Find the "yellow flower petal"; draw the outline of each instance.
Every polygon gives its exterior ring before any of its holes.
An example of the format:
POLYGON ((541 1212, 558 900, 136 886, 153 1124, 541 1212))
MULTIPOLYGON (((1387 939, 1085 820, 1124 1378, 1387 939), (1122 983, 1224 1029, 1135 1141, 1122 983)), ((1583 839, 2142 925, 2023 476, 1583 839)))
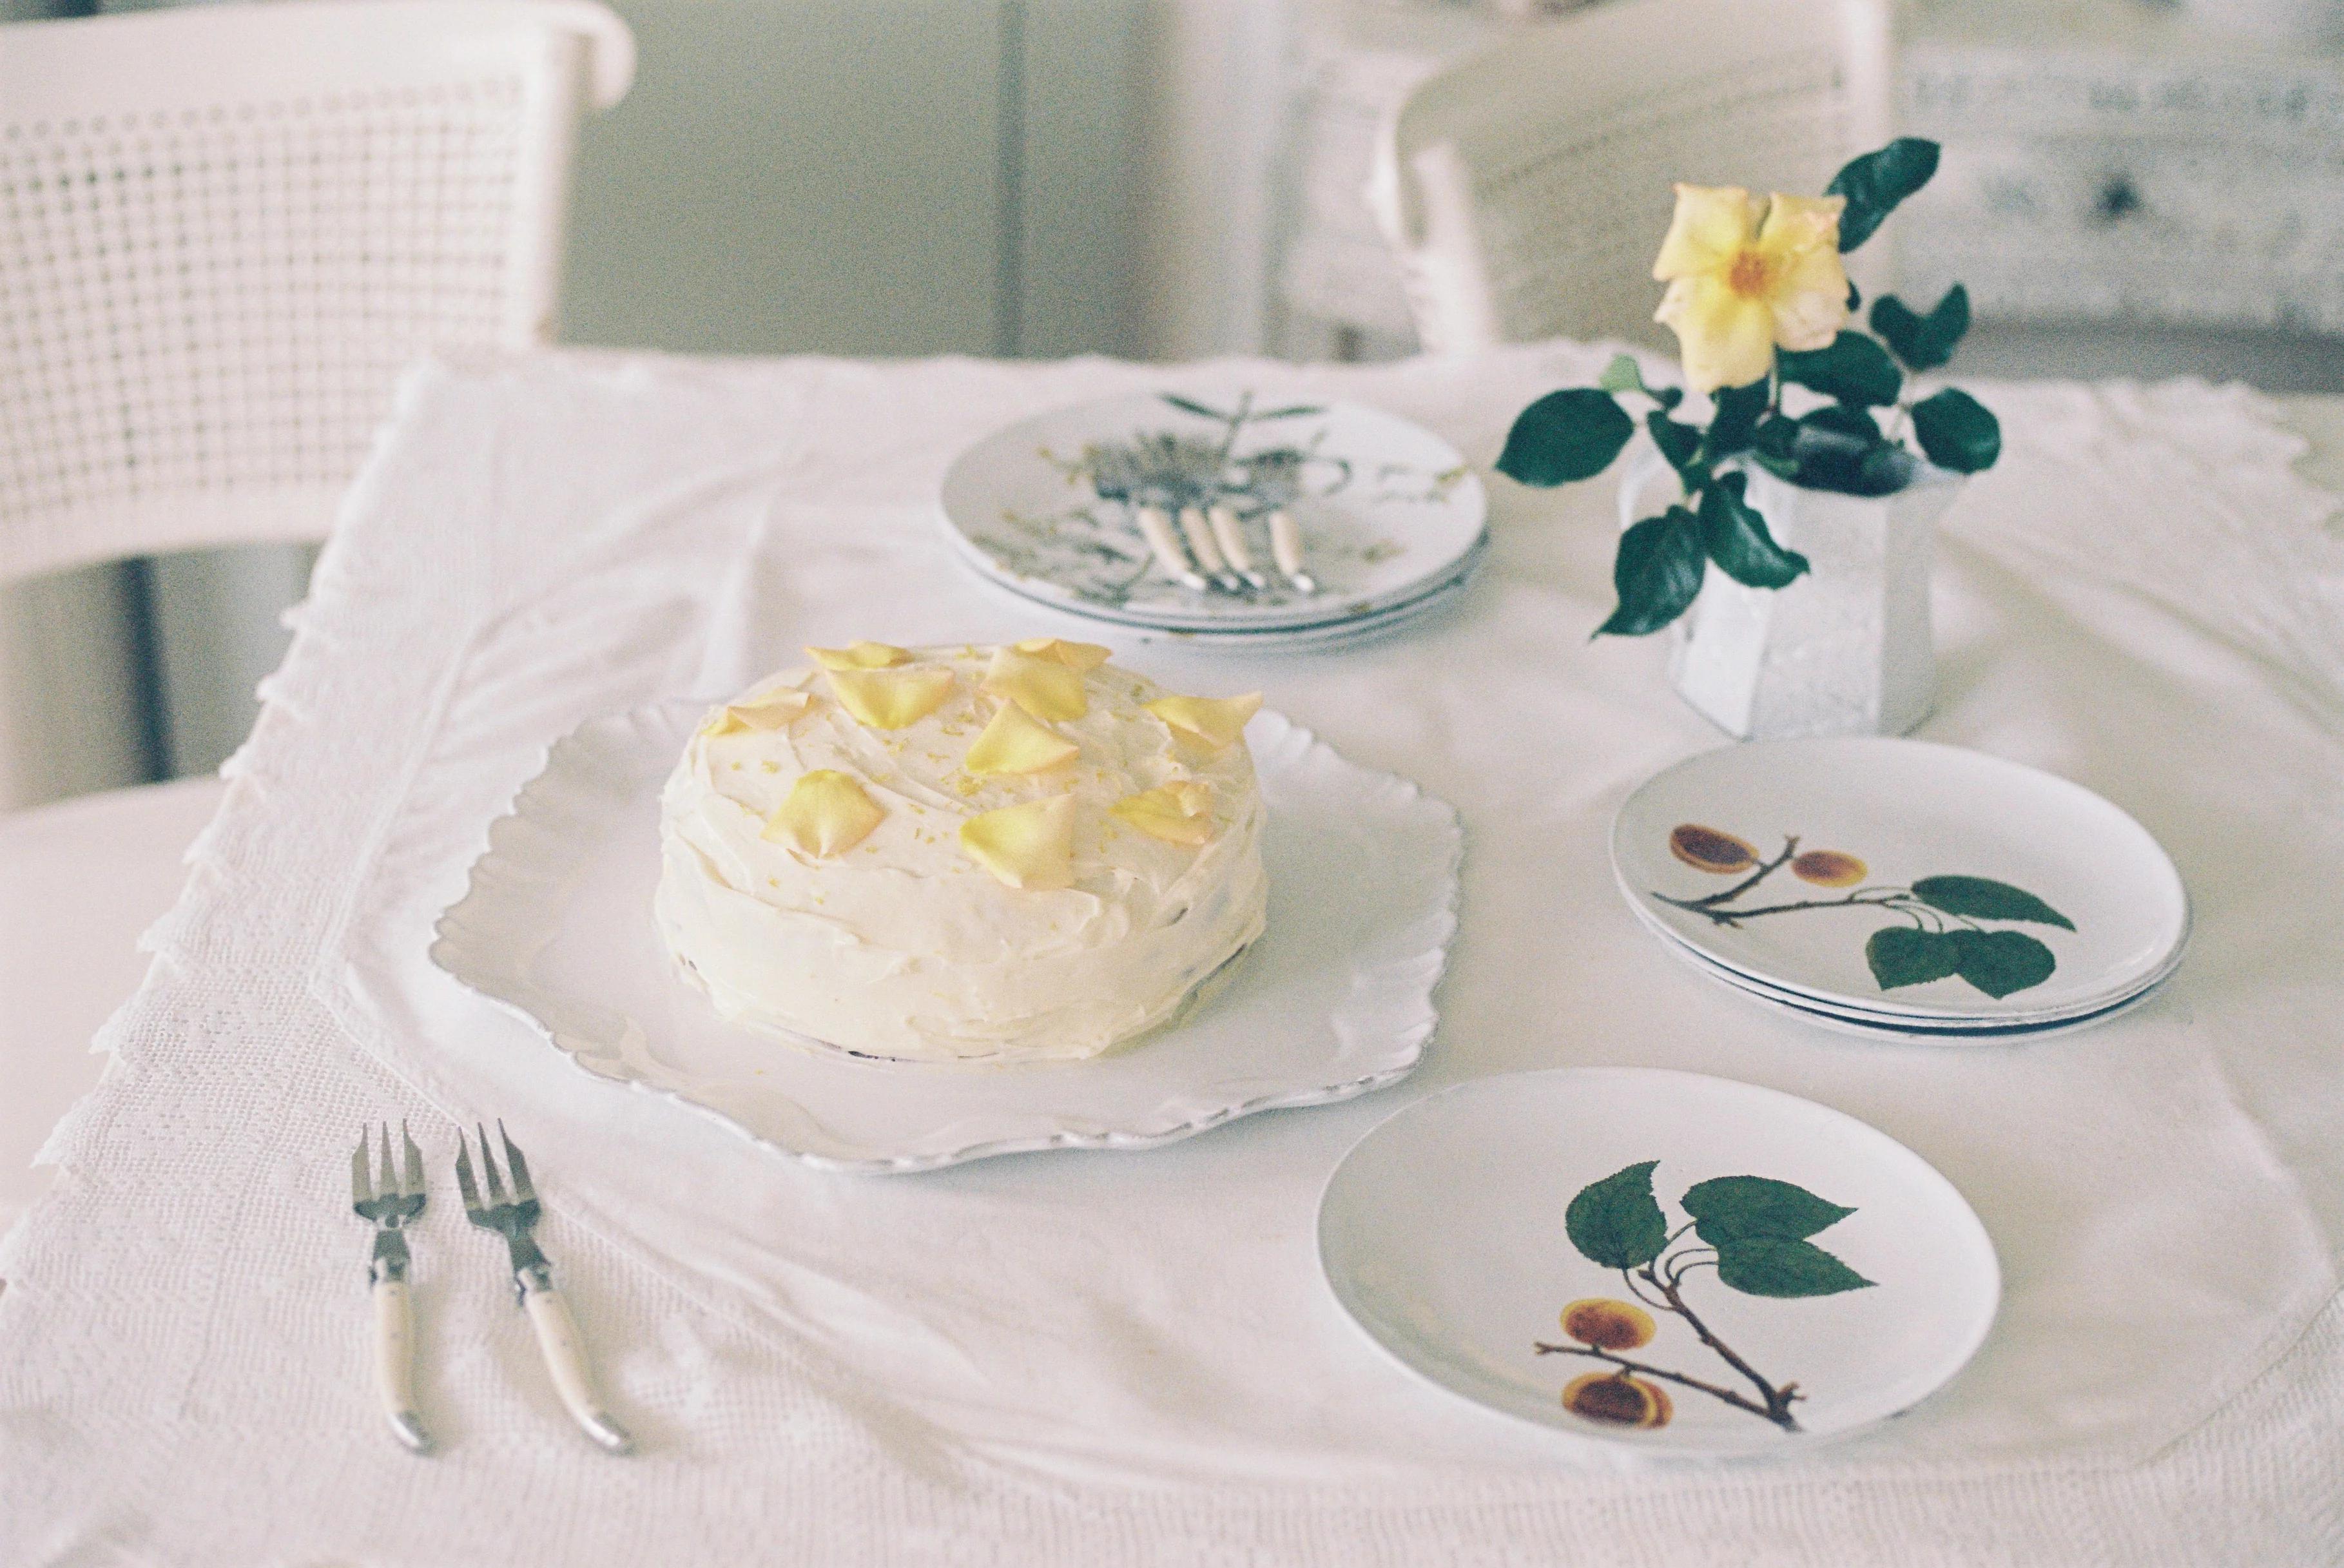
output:
POLYGON ((1790 200, 1811 211, 1779 226, 1770 212, 1765 235, 1758 243, 1758 253, 1767 258, 1767 305, 1774 315, 1774 342, 1784 349, 1825 349, 1847 322, 1847 269, 1840 259, 1840 196, 1820 202, 1806 197, 1774 197, 1774 209, 1790 200))
POLYGON ((764 840, 787 845, 815 857, 835 856, 855 846, 877 826, 886 814, 853 776, 834 770, 814 770, 802 775, 760 834, 764 840))
POLYGON ((874 728, 890 730, 904 728, 933 713, 948 697, 955 681, 949 669, 928 667, 906 669, 827 669, 824 674, 840 703, 860 722, 874 728))
POLYGON ((859 641, 844 649, 830 649, 808 646, 804 651, 826 670, 849 670, 890 668, 908 663, 913 657, 908 650, 894 645, 867 641, 859 641))
POLYGON ((1083 717, 1088 709, 1082 670, 1009 646, 998 650, 979 689, 989 694, 1017 704, 1036 718, 1046 722, 1061 722, 1083 717))
POLYGON ((1729 265, 1735 252, 1753 240, 1758 232, 1761 204, 1743 187, 1708 187, 1682 184, 1675 185, 1676 205, 1670 228, 1653 265, 1652 277, 1662 281, 1714 271, 1729 265))
POLYGON ((1826 248, 1835 257, 1838 253, 1839 227, 1846 198, 1837 196, 1813 197, 1776 192, 1770 197, 1765 216, 1756 236, 1760 248, 1775 252, 1826 248))
POLYGON ((1020 890, 1046 890, 1066 887, 1073 884, 1072 854, 1076 811, 1075 796, 1070 794, 981 814, 963 823, 957 835, 963 850, 1004 885, 1020 890))
POLYGON ((1020 652, 1065 665, 1079 673, 1087 673, 1104 663, 1111 657, 1112 651, 1105 646, 1050 638, 1035 638, 1018 642, 1014 646, 1020 652))
POLYGON ((1209 811, 1210 788, 1199 781, 1182 780, 1121 799, 1109 808, 1112 814, 1148 835, 1175 844, 1198 848, 1209 841, 1215 829, 1209 811))
POLYGON ((1744 386, 1767 375, 1773 364, 1773 318, 1764 300, 1739 294, 1721 276, 1683 276, 1670 283, 1655 319, 1670 327, 1677 335, 1687 382, 1693 390, 1705 394, 1724 387, 1744 386))
POLYGON ((807 712, 813 701, 811 693, 799 689, 784 687, 742 703, 729 704, 713 714, 703 726, 703 733, 716 737, 746 731, 784 729, 807 712))
POLYGON ((1262 694, 1256 693, 1230 699, 1217 699, 1181 696, 1166 697, 1145 704, 1146 708, 1177 733, 1217 753, 1241 738, 1246 723, 1262 706, 1262 694))
POLYGON ((969 774, 1035 774, 1064 764, 1076 757, 1079 748, 1034 719, 1015 703, 1004 703, 966 754, 963 765, 969 774))

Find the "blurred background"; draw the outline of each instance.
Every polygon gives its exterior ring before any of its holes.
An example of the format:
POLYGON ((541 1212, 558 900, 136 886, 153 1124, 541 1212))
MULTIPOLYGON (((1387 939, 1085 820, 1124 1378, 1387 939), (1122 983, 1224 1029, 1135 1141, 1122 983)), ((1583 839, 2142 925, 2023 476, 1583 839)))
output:
MULTIPOLYGON (((569 343, 743 354, 1394 357, 1416 346, 1407 298, 1363 195, 1380 118, 1440 64, 1521 28, 1567 25, 1571 5, 1498 0, 613 0, 641 53, 632 93, 581 128, 559 340, 569 343)), ((1905 248, 1968 284, 1981 322, 1954 369, 1964 375, 2198 375, 2282 390, 2344 388, 2344 0, 1911 0, 1896 8, 1894 100, 1898 129, 1945 144, 1945 174, 1905 221, 1905 248)), ((281 611, 302 593, 311 551, 266 547, 198 551, 72 572, 0 590, 0 809, 217 767, 250 726, 254 684, 282 654, 281 611)), ((158 6, 0 0, 10 22, 158 6)), ((1653 237, 1665 226, 1668 194, 1655 191, 1653 237)))

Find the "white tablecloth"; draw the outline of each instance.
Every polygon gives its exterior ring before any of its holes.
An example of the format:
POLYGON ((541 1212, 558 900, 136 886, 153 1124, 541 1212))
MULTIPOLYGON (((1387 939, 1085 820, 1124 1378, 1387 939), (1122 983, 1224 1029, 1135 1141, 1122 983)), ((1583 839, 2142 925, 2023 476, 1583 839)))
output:
POLYGON ((1640 932, 1610 883, 1602 827, 1630 787, 1714 736, 1666 692, 1658 644, 1586 641, 1609 605, 1610 485, 1535 495, 1495 480, 1492 562, 1463 606, 1399 640, 1342 654, 1238 661, 1145 646, 1126 654, 1179 687, 1254 687, 1359 760, 1408 774, 1462 809, 1469 832, 1462 928, 1427 1066, 1401 1088, 1338 1108, 1265 1115, 1156 1153, 1027 1155, 912 1179, 812 1173, 655 1100, 587 1079, 420 960, 425 933, 547 741, 591 714, 666 695, 728 691, 810 642, 1002 637, 1031 623, 963 576, 934 537, 933 487, 957 447, 1006 419, 1107 390, 1248 385, 1369 400, 1434 425, 1486 461, 1521 402, 1599 367, 1594 350, 1553 347, 1372 369, 686 361, 570 356, 420 372, 348 506, 296 640, 145 988, 111 1027, 116 1070, 52 1143, 61 1183, 0 1250, 0 1562, 310 1563, 2252 1563, 2344 1561, 2344 1314, 2332 1305, 2343 1224, 2344 562, 2330 498, 2289 472, 2299 448, 2251 394, 2194 386, 1991 388, 2011 449, 1948 517, 1937 584, 1945 695, 1923 733, 2052 767, 2133 810, 2171 849, 2197 898, 2196 947, 2168 990, 2133 1016, 2069 1039, 1966 1050, 1852 1043, 1761 1012, 1687 973, 1640 932), (1521 1067, 1619 1063, 1679 1066, 1790 1088, 1872 1120, 1945 1170, 1986 1220, 2008 1280, 2003 1320, 1977 1362, 1919 1411, 1849 1443, 1776 1464, 1650 1467, 1472 1409, 1395 1371, 1342 1320, 1316 1275, 1310 1229, 1318 1186, 1353 1138, 1429 1088, 1521 1067), (530 1151, 552 1209, 543 1231, 643 1453, 611 1461, 561 1422, 490 1241, 462 1227, 446 1181, 447 1116, 503 1115, 530 1151), (409 1116, 440 1158, 419 1249, 423 1400, 446 1450, 414 1461, 381 1431, 364 1375, 363 1230, 345 1211, 348 1145, 362 1118, 409 1116))

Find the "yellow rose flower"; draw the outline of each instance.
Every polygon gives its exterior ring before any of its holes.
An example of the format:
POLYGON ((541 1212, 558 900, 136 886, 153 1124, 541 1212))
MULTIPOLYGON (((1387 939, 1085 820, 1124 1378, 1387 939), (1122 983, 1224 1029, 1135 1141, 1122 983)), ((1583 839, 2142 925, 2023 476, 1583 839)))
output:
POLYGON ((1771 371, 1775 348, 1804 351, 1828 347, 1847 318, 1848 282, 1837 247, 1843 197, 1806 197, 1780 194, 1760 199, 1741 187, 1706 187, 1678 184, 1674 217, 1653 266, 1653 277, 1669 285, 1655 319, 1676 332, 1688 384, 1700 393, 1752 383, 1771 371))

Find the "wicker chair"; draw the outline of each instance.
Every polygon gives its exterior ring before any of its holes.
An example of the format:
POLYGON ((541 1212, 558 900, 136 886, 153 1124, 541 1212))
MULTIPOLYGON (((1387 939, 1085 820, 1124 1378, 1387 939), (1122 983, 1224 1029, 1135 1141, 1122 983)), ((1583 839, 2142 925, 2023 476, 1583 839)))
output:
MULTIPOLYGON (((584 113, 617 103, 633 77, 632 36, 612 13, 589 0, 317 0, 0 25, 0 584, 94 562, 222 543, 320 540, 408 362, 432 350, 542 344, 554 327, 575 129, 584 113)), ((32 1191, 26 1165, 41 1136, 95 1076, 82 1048, 144 972, 135 938, 177 897, 185 850, 218 804, 217 779, 130 789, 0 816, 0 1225, 32 1191)))
MULTIPOLYGON (((1555 336, 1666 343, 1651 319, 1661 294, 1648 271, 1670 217, 1672 181, 1818 193, 1843 162, 1888 137, 1890 71, 1887 16, 1881 0, 1621 0, 1480 49, 1420 83, 1384 126, 1369 197, 1385 237, 1399 255, 1421 344, 1446 352, 1555 336)), ((1852 257, 1867 290, 1887 272, 1884 238, 1852 257)))

